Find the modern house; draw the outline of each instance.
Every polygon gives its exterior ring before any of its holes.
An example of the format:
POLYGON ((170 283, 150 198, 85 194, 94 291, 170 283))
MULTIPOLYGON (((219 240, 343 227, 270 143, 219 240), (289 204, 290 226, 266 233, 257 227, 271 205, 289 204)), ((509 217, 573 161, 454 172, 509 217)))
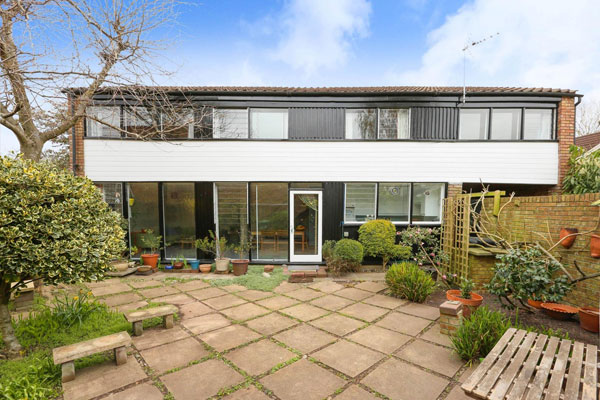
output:
MULTIPOLYGON (((267 87, 158 87, 173 101, 186 98, 192 109, 181 111, 182 126, 169 130, 169 118, 158 116, 156 127, 146 123, 140 115, 151 114, 146 104, 134 104, 125 91, 106 88, 98 92, 88 110, 88 117, 71 131, 71 164, 75 173, 90 177, 102 191, 107 202, 129 220, 129 243, 141 249, 140 237, 151 229, 165 237, 162 259, 203 257, 194 247, 194 240, 213 230, 235 244, 245 235, 252 240, 251 261, 265 263, 321 263, 322 241, 356 236, 359 225, 373 218, 389 218, 400 229, 406 225, 440 226, 442 199, 465 190, 479 191, 482 183, 522 194, 559 193, 561 180, 567 170, 568 146, 574 142, 575 108, 582 96, 571 90, 535 88, 467 87, 465 96, 462 87, 342 87, 320 88, 267 87), (160 138, 149 136, 139 139, 142 129, 166 130, 160 138)), ((76 101, 78 89, 67 91, 71 101, 76 101)))

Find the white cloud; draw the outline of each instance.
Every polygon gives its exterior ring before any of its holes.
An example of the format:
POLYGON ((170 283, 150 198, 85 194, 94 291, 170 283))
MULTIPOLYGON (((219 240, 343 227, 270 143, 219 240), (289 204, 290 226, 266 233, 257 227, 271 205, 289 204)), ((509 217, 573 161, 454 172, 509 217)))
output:
POLYGON ((371 4, 366 0, 292 0, 286 4, 280 19, 281 36, 276 49, 272 54, 273 59, 289 64, 295 69, 302 70, 307 74, 312 74, 322 67, 330 69, 344 64, 350 57, 352 40, 368 35, 369 19, 371 12, 371 4))
POLYGON ((588 97, 600 97, 600 30, 597 26, 600 16, 600 4, 595 0, 570 1, 558 0, 476 0, 462 7, 453 15, 448 16, 443 24, 428 34, 428 47, 423 56, 421 66, 414 70, 402 72, 390 71, 388 79, 396 84, 445 85, 463 85, 463 54, 461 50, 466 44, 499 32, 497 36, 474 47, 467 52, 467 85, 516 86, 538 86, 577 89, 588 97))

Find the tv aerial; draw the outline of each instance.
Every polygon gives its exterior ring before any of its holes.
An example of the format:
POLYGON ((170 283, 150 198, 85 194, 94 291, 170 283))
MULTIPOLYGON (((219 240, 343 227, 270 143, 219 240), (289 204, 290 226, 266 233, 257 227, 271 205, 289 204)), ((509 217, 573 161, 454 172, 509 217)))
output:
POLYGON ((463 54, 463 86, 462 103, 464 104, 466 101, 466 52, 470 49, 483 43, 499 35, 501 33, 497 32, 496 33, 485 37, 477 41, 473 41, 465 45, 462 50, 463 54))

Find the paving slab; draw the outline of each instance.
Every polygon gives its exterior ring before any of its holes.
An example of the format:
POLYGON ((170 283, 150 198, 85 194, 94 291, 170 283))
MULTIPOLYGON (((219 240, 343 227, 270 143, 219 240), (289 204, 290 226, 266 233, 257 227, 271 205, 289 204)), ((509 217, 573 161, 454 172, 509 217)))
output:
POLYGON ((364 299, 373 295, 373 293, 367 291, 361 290, 354 288, 346 288, 339 291, 335 292, 335 295, 339 296, 353 300, 359 301, 364 299))
POLYGON ((318 308, 308 304, 301 304, 280 310, 281 312, 303 321, 309 321, 320 317, 328 313, 328 311, 318 308))
POLYGON ((334 398, 337 400, 378 400, 378 397, 356 385, 352 385, 346 389, 339 395, 334 398))
POLYGON ((231 285, 221 286, 221 289, 231 293, 243 291, 248 290, 245 286, 234 284, 231 285))
POLYGON ((324 293, 307 288, 302 288, 285 294, 288 296, 296 299, 302 301, 308 301, 324 295, 324 293))
POLYGON ((340 290, 344 288, 344 286, 332 281, 322 281, 311 284, 307 287, 327 293, 332 293, 340 290))
POLYGON ((144 299, 136 293, 132 292, 127 293, 117 294, 100 299, 100 302, 105 304, 110 307, 123 305, 124 304, 142 301, 144 299))
POLYGON ((411 337, 400 333, 379 327, 375 325, 371 325, 371 326, 354 333, 346 338, 375 350, 388 354, 390 354, 397 350, 403 345, 411 339, 411 337))
POLYGON ((456 353, 452 349, 428 343, 418 339, 409 344, 396 353, 397 356, 412 363, 439 373, 452 378, 464 364, 456 353))
POLYGON ((161 297, 181 293, 176 289, 169 286, 162 286, 162 287, 143 289, 138 292, 146 298, 152 299, 153 298, 161 297))
POLYGON ((473 361, 470 366, 465 369, 460 375, 458 379, 459 383, 464 383, 476 369, 479 365, 479 361, 473 361))
POLYGON ((419 338, 432 342, 448 347, 452 347, 452 342, 450 336, 441 333, 439 324, 435 324, 422 334, 419 338))
POLYGON ((330 315, 311 321, 311 325, 319 328, 338 336, 343 336, 365 325, 365 323, 352 318, 349 318, 335 313, 330 315))
POLYGON ((201 289, 210 287, 210 284, 203 281, 199 279, 196 280, 175 284, 172 286, 183 292, 186 292, 201 289))
POLYGON ((150 279, 146 279, 148 280, 127 280, 126 283, 130 285, 132 287, 136 289, 148 288, 151 287, 162 286, 162 282, 150 279))
POLYGON ((91 289, 100 287, 109 286, 121 283, 121 280, 117 278, 111 278, 113 279, 108 279, 100 281, 89 282, 85 283, 86 286, 91 289))
POLYGON ((195 298, 199 300, 203 300, 208 299, 214 297, 225 295, 227 292, 218 288, 214 287, 210 287, 212 288, 201 289, 188 292, 188 294, 195 298))
POLYGON ((164 396, 163 395, 158 388, 150 383, 143 383, 113 394, 112 394, 107 397, 103 398, 103 400, 163 400, 164 396))
POLYGON ((183 321, 184 320, 213 312, 211 308, 202 303, 198 301, 193 301, 193 302, 182 305, 179 308, 179 315, 183 321))
POLYGON ((210 299, 203 300, 203 303, 217 310, 223 310, 223 309, 247 303, 247 301, 236 296, 231 294, 227 294, 222 296, 209 298, 210 299))
POLYGON ((93 295, 97 297, 102 296, 110 295, 125 292, 132 291, 132 289, 128 284, 117 282, 119 283, 113 283, 95 287, 91 289, 93 295))
POLYGON ((248 303, 238 306, 226 309, 220 312, 229 318, 235 321, 245 321, 272 312, 268 309, 252 303, 248 303))
POLYGON ((298 322, 290 318, 277 313, 273 313, 257 318, 247 322, 246 325, 252 329, 264 335, 269 336, 286 329, 299 323, 298 322))
POLYGON ((396 312, 392 312, 376 323, 376 325, 402 333, 415 336, 431 323, 431 321, 421 318, 396 312))
POLYGON ((145 307, 149 304, 147 301, 143 300, 144 301, 140 301, 132 303, 125 304, 113 307, 113 309, 114 309, 120 312, 127 312, 145 307))
POLYGON ((368 291, 370 292, 377 293, 388 288, 387 284, 386 284, 382 282, 366 281, 358 284, 354 286, 355 288, 368 291))
POLYGON ((196 300, 191 297, 181 293, 177 294, 159 297, 152 299, 153 302, 158 302, 170 304, 175 305, 182 305, 190 303, 196 301, 196 300))
POLYGON ((395 400, 435 400, 443 392, 449 381, 393 358, 384 362, 368 374, 361 382, 361 383, 386 396, 395 400))
POLYGON ((370 322, 371 322, 389 312, 389 310, 362 303, 356 303, 340 310, 337 312, 344 314, 370 322))
POLYGON ((311 355, 316 359, 325 364, 351 377, 355 377, 385 357, 385 355, 375 351, 366 348, 357 344, 345 340, 341 340, 311 355))
POLYGON ((260 305, 268 308, 272 310, 278 310, 289 307, 295 305, 299 303, 299 301, 280 295, 276 295, 276 296, 261 300, 256 302, 256 303, 260 305))
POLYGON ((409 314, 419 317, 431 320, 436 320, 440 317, 439 308, 417 303, 412 302, 408 302, 407 304, 401 307, 397 311, 409 314))
POLYGON ((140 354, 151 368, 160 373, 176 368, 187 366, 190 362, 199 360, 205 357, 209 354, 205 349, 203 345, 199 343, 196 339, 190 337, 188 338, 141 351, 140 354))
POLYGON ((254 386, 250 386, 248 387, 242 388, 233 393, 223 398, 225 400, 270 400, 270 397, 269 397, 254 386))
POLYGON ((226 327, 205 333, 202 334, 198 337, 216 350, 220 352, 234 348, 243 344, 260 338, 262 336, 241 325, 231 325, 226 327))
POLYGON ((301 284, 294 283, 290 283, 286 281, 285 281, 280 284, 280 285, 276 287, 273 291, 280 294, 287 293, 292 291, 297 290, 303 287, 301 284))
POLYGON ((187 319, 182 321, 182 325, 193 333, 196 334, 204 333, 230 325, 231 323, 230 321, 220 314, 216 313, 213 313, 204 315, 187 319))
POLYGON ((171 329, 157 328, 145 330, 141 336, 133 336, 132 340, 135 347, 139 350, 143 350, 184 339, 191 336, 177 325, 171 329))
POLYGON ((268 371, 275 366, 296 357, 296 354, 268 340, 263 340, 235 350, 224 356, 231 361, 237 366, 251 375, 259 375, 268 371))
POLYGON ((245 381, 243 376, 220 360, 212 359, 180 370, 176 372, 163 376, 160 379, 177 400, 193 400, 210 398, 218 393, 220 389, 230 387, 245 381))
POLYGON ((473 400, 473 398, 469 396, 467 396, 460 386, 461 385, 458 385, 453 388, 445 399, 446 400, 473 400))
POLYGON ((275 339, 305 354, 307 354, 315 350, 335 341, 336 337, 305 324, 293 328, 273 336, 275 339))
POLYGON ((148 377, 133 356, 128 356, 127 363, 117 366, 112 359, 104 363, 79 370, 76 371, 76 379, 62 384, 64 392, 63 396, 64 400, 87 400, 118 389, 148 377))
POLYGON ((364 299, 363 302, 368 304, 373 305, 384 308, 390 309, 394 309, 407 303, 407 300, 397 298, 385 295, 379 294, 374 295, 374 296, 364 299))
POLYGON ((250 301, 256 301, 270 297, 274 295, 273 292, 269 292, 256 290, 247 290, 237 294, 238 296, 250 301))
POLYGON ((310 304, 332 311, 336 311, 349 305, 354 303, 354 301, 346 298, 340 297, 333 295, 328 295, 321 297, 311 301, 310 304))
POLYGON ((259 380, 266 388, 274 392, 277 397, 283 400, 320 400, 326 398, 331 395, 345 384, 344 380, 331 372, 319 366, 304 359, 303 359, 259 380))

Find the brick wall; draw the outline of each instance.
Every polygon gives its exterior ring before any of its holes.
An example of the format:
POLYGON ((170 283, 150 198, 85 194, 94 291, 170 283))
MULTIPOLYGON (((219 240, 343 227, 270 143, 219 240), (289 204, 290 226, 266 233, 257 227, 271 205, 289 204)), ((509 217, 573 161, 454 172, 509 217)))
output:
POLYGON ((462 193, 463 189, 463 184, 461 183, 450 183, 449 182, 447 191, 448 189, 447 197, 454 197, 457 195, 462 193))
POLYGON ((557 138, 559 142, 559 147, 558 151, 559 163, 558 180, 559 184, 551 189, 549 193, 558 194, 562 193, 562 181, 568 169, 569 151, 570 145, 574 144, 575 130, 575 112, 574 97, 563 97, 558 107, 557 124, 557 138))
MULTIPOLYGON (((84 161, 84 118, 82 118, 75 124, 75 137, 73 137, 73 130, 69 130, 69 167, 72 172, 76 175, 81 176, 85 176, 84 161), (75 169, 73 172, 73 141, 75 141, 76 150, 75 152, 76 162, 75 169)), ((71 101, 69 100, 69 106, 71 101)))

